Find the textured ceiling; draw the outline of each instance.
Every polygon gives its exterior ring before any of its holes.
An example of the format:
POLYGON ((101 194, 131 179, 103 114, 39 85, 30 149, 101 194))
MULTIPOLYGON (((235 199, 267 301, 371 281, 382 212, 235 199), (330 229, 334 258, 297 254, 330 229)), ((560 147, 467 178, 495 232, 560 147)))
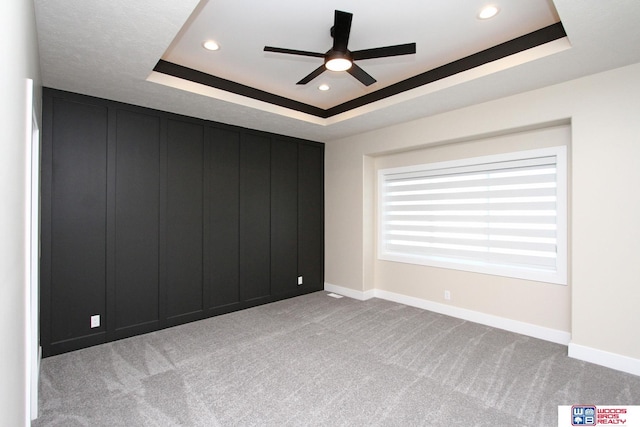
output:
POLYGON ((610 0, 606 2, 565 0, 494 1, 502 11, 491 21, 479 21, 475 16, 485 1, 428 2, 416 0, 393 4, 385 1, 333 0, 316 4, 291 0, 257 1, 138 0, 134 1, 35 0, 43 82, 48 87, 76 92, 245 127, 321 141, 330 140, 506 96, 640 61, 640 2, 633 0, 610 0), (151 72, 160 59, 178 63, 194 69, 301 102, 327 108, 553 23, 561 20, 568 37, 561 42, 550 43, 328 119, 322 119, 224 91, 151 72), (294 83, 320 65, 317 58, 306 58, 262 52, 264 45, 323 52, 331 46, 329 31, 335 8, 354 13, 349 49, 354 50, 416 41, 417 55, 362 61, 358 64, 379 81, 367 89, 347 74, 325 73, 308 85, 302 87, 294 83), (219 52, 205 52, 200 46, 204 38, 214 38, 223 46, 219 52), (316 90, 320 82, 333 86, 327 93, 316 90))

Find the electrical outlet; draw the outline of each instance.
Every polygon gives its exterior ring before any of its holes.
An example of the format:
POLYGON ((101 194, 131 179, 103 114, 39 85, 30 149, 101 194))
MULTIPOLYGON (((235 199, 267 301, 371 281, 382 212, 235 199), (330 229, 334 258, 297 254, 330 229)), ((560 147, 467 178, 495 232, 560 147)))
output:
POLYGON ((90 320, 91 328, 95 328, 100 327, 100 315, 92 315, 90 320))
POLYGON ((451 300, 451 292, 449 290, 445 290, 444 293, 444 299, 447 300, 451 300))
POLYGON ((303 284, 303 276, 298 276, 298 284, 297 282, 298 286, 299 286, 303 284))

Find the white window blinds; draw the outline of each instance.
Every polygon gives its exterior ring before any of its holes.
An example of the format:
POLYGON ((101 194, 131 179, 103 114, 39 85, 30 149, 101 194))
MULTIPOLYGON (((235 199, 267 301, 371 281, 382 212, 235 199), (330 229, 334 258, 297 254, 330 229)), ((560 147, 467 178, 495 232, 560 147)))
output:
POLYGON ((380 231, 379 236, 380 258, 390 260, 454 268, 566 284, 566 164, 564 147, 552 148, 404 168, 386 169, 379 172, 380 231))

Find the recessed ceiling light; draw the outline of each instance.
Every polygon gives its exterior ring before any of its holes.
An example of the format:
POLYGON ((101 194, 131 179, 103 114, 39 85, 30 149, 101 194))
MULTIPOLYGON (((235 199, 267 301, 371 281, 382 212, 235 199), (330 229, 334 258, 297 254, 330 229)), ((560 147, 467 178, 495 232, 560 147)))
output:
POLYGON ((208 40, 203 43, 203 47, 208 50, 212 51, 216 51, 219 50, 220 47, 217 42, 216 42, 212 40, 208 40))
POLYGON ((479 20, 480 19, 489 19, 493 17, 498 14, 499 10, 498 6, 492 5, 488 5, 481 9, 481 10, 478 15, 479 20))
POLYGON ((326 84, 322 84, 317 88, 321 91, 328 91, 330 88, 330 86, 326 84))

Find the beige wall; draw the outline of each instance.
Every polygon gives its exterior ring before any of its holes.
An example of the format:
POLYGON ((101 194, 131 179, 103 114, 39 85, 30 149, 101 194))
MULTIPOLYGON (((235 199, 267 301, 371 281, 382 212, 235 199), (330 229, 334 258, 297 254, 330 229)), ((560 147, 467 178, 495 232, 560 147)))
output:
POLYGON ((0 5, 0 51, 2 55, 2 65, 0 69, 0 272, 0 424, 8 426, 19 426, 28 425, 29 416, 27 408, 27 358, 26 343, 28 338, 27 329, 28 312, 25 305, 28 295, 25 283, 25 239, 27 218, 25 189, 27 172, 26 119, 26 78, 35 79, 37 98, 40 98, 38 52, 33 1, 20 0, 1 0, 0 5))
MULTIPOLYGON (((631 66, 506 98, 327 143, 326 148, 326 283, 361 291, 378 289, 441 303, 444 288, 453 292, 450 305, 571 333, 572 343, 640 360, 640 340, 633 338, 640 323, 640 221, 640 192, 635 192, 634 185, 640 181, 640 64, 631 66), (446 157, 463 155, 473 140, 562 123, 570 123, 571 134, 570 153, 570 286, 553 285, 472 273, 378 261, 373 248, 375 236, 375 166, 408 155, 392 153, 444 145, 424 152, 446 157)), ((472 150, 474 154, 490 154, 497 146, 479 144, 472 150)))

